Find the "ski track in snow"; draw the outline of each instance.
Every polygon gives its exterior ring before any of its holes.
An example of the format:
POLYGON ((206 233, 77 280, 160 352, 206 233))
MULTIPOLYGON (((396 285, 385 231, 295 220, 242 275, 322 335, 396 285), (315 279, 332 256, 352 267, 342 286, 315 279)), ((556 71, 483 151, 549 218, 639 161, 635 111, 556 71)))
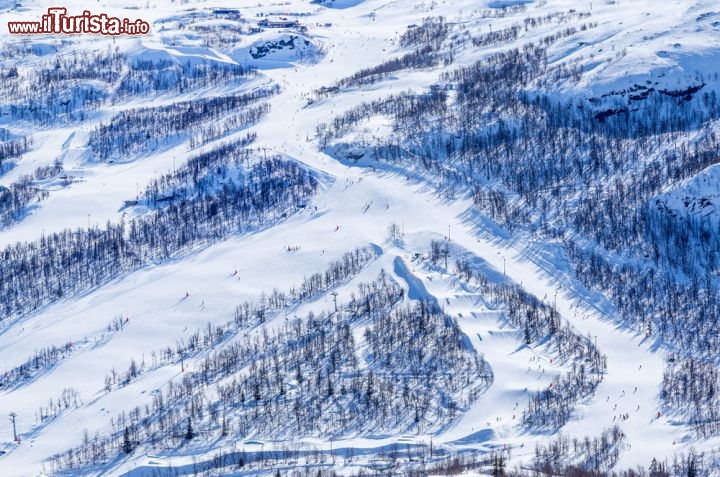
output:
MULTIPOLYGON (((483 297, 459 283, 457 279, 402 257, 428 250, 430 239, 451 235, 450 239, 538 297, 554 301, 560 313, 581 334, 591 336, 608 359, 608 372, 592 397, 578 404, 562 432, 575 437, 593 436, 618 423, 628 438, 617 468, 649 464, 651 457, 664 457, 688 445, 686 428, 674 425, 665 415, 657 418, 664 357, 642 336, 617 326, 611 308, 577 285, 561 261, 546 261, 529 253, 528 243, 509 243, 491 230, 479 231, 466 220, 469 200, 441 201, 432 190, 395 172, 346 165, 319 151, 313 139, 316 126, 360 102, 435 82, 438 72, 411 73, 366 90, 334 96, 308 106, 307 101, 315 89, 379 62, 378 51, 394 51, 393 37, 424 16, 443 13, 456 20, 473 8, 474 2, 441 3, 434 13, 426 8, 408 9, 409 2, 347 2, 346 8, 326 9, 310 21, 333 23, 316 34, 327 55, 319 63, 261 70, 284 90, 270 99, 271 111, 263 121, 250 129, 258 134, 255 146, 292 157, 332 178, 305 209, 272 229, 230 239, 159 266, 147 267, 91 292, 52 305, 0 332, 0 371, 19 365, 38 348, 91 337, 117 315, 129 317, 129 325, 99 347, 83 348, 28 384, 0 394, 0 409, 16 411, 23 444, 17 447, 9 442, 9 424, 0 420, 0 450, 11 451, 0 457, 3 476, 38 474, 46 458, 81 441, 83 431, 107 431, 109 418, 132 405, 150 403, 152 391, 181 374, 177 366, 164 366, 105 396, 102 380, 113 366, 122 373, 131 358, 152 360, 149 354, 186 336, 209 321, 222 324, 230 319, 234 305, 275 288, 284 290, 356 246, 374 243, 383 246, 385 254, 351 283, 338 289, 347 298, 356 281, 374 276, 380 267, 393 272, 410 291, 409 298, 433 297, 447 313, 455 317, 476 351, 485 357, 493 371, 493 385, 454 424, 437 435, 411 436, 416 442, 434 441, 451 447, 490 450, 512 447, 512 462, 531 459, 535 444, 547 442, 548 436, 525 433, 516 427, 529 393, 544 388, 563 367, 551 364, 542 349, 523 346, 514 330, 504 325, 500 310, 488 309, 483 297), (35 422, 34 413, 68 386, 78 388, 85 404, 43 425, 35 422), (408 239, 400 249, 389 242, 387 229, 391 223, 401 224, 408 239), (287 245, 302 246, 298 252, 286 252, 287 245)), ((76 128, 66 127, 35 133, 36 146, 1 182, 5 185, 55 157, 43 151, 66 155, 66 166, 82 181, 56 191, 28 219, 0 231, 0 244, 36 238, 42 233, 121 220, 119 205, 155 176, 197 153, 181 146, 127 164, 97 165, 82 162, 84 140, 96 123, 88 122, 76 128)), ((652 51, 635 48, 625 63, 612 63, 603 70, 603 77, 587 76, 585 87, 599 91, 612 88, 615 78, 644 74, 653 61, 659 61, 652 51)), ((704 6, 698 1, 690 8, 646 2, 655 10, 652 27, 660 31, 672 28, 675 15, 689 15, 704 6)), ((152 461, 163 465, 188 463, 188 456, 163 457, 139 455, 109 473, 117 475, 152 461)), ((335 446, 376 448, 399 440, 395 437, 377 440, 359 438, 336 441, 335 446)), ((623 35, 641 35, 635 29, 618 25, 606 26, 607 36, 594 31, 606 47, 623 35)), ((333 300, 322 297, 293 311, 299 314, 317 306, 330 310, 333 300)), ((41 7, 26 12, 1 14, 3 20, 40 16, 41 7)), ((610 6, 594 5, 601 22, 611 22, 610 6)), ((144 10, 123 10, 110 1, 105 10, 131 16, 144 10)), ((147 11, 152 18, 171 15, 174 6, 147 11)), ((630 14, 623 20, 636 26, 644 22, 642 13, 630 14)), ((465 52, 456 59, 461 64, 472 60, 465 52)), ((699 54, 706 54, 711 45, 702 47, 699 54)), ((554 3, 574 6, 569 0, 554 3)))

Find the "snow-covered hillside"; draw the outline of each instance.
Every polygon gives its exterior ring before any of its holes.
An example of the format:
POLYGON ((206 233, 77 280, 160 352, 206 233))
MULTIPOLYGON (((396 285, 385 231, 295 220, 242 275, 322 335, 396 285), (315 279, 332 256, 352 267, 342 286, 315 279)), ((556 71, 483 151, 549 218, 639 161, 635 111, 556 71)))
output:
POLYGON ((280 3, 157 0, 132 6, 108 0, 90 6, 70 0, 67 10, 149 21, 149 35, 13 35, 6 22, 39 20, 54 3, 11 2, 0 6, 0 407, 12 419, 0 421, 0 475, 448 475, 601 475, 642 467, 654 475, 716 475, 720 470, 720 367, 718 197, 720 11, 712 1, 431 0, 290 0, 280 3))

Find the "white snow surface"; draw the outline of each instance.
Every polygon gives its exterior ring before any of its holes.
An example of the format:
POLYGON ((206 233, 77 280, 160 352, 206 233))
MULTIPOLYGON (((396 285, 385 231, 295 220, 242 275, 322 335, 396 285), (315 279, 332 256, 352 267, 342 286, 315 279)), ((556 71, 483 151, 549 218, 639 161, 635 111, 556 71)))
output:
MULTIPOLYGON (((451 21, 487 32, 522 18, 481 18, 480 11, 509 2, 389 0, 335 1, 333 6, 294 0, 275 5, 252 2, 144 2, 132 10, 117 0, 105 0, 91 6, 93 12, 154 21, 194 9, 237 8, 253 23, 258 12, 310 11, 313 15, 300 18, 315 49, 321 45, 324 54, 311 63, 284 53, 262 67, 259 83, 276 82, 283 90, 271 100, 272 112, 251 130, 258 134, 256 146, 287 155, 332 177, 305 210, 268 230, 230 238, 167 263, 149 266, 79 296, 48 306, 27 317, 4 319, 0 325, 0 372, 13 368, 42 347, 70 342, 81 344, 73 355, 25 385, 0 392, 0 412, 16 412, 21 444, 13 443, 9 419, 0 418, 0 472, 4 476, 42 475, 48 457, 81 442, 84 433, 107 432, 110 418, 124 409, 149 402, 152 391, 179 377, 180 368, 169 366, 144 374, 127 387, 105 394, 102 381, 111 368, 125 369, 132 357, 139 361, 210 322, 227 323, 236 304, 276 288, 286 290, 352 248, 373 243, 383 248, 378 262, 339 291, 342 300, 357 282, 374 277, 380 267, 393 272, 398 257, 449 315, 455 316, 476 351, 486 358, 495 375, 491 387, 452 426, 434 435, 392 436, 377 440, 358 438, 332 442, 335 447, 375 448, 399 441, 433 442, 451 449, 494 449, 512 447, 512 463, 531 460, 535 443, 546 443, 551 436, 528 433, 518 428, 516 420, 527 402, 527 393, 544 388, 562 370, 542 348, 527 347, 482 296, 453 277, 410 258, 414 252, 427 252, 430 240, 446 237, 540 298, 556 296, 558 310, 581 334, 591 336, 608 359, 608 370, 596 393, 578 406, 562 432, 579 438, 598 435, 624 412, 631 416, 620 424, 628 439, 617 467, 647 466, 651 460, 691 447, 708 450, 720 441, 694 441, 688 429, 663 414, 657 419, 664 355, 641 336, 617 326, 613 307, 575 282, 562 256, 549 247, 506 236, 503 231, 467 222, 470 200, 444 200, 418 180, 393 171, 341 164, 318 150, 314 137, 316 125, 361 102, 410 88, 425 88, 437 81, 439 71, 408 72, 369 88, 306 105, 314 90, 399 53, 396 39, 408 26, 430 15, 444 15, 451 21), (69 387, 77 389, 84 403, 45 425, 37 422, 37 409, 69 387), (123 330, 108 335, 106 327, 116 315, 130 318, 123 330), (388 240, 388 225, 400 224, 405 236, 399 244, 388 240), (287 253, 287 245, 301 245, 299 252, 287 253)), ((715 1, 600 1, 548 0, 525 3, 530 15, 573 9, 591 12, 599 27, 577 34, 552 48, 556 62, 581 56, 587 70, 578 84, 557 84, 557 94, 591 96, 618 89, 650 77, 675 85, 702 72, 713 88, 718 82, 710 78, 720 60, 720 14, 715 1)), ((81 180, 66 187, 57 187, 20 222, 0 230, 0 246, 37 239, 44 233, 121 221, 123 200, 134 198, 138 187, 199 152, 183 144, 121 164, 97 164, 87 159, 87 133, 120 108, 153 105, 175 98, 160 97, 133 99, 131 104, 108 105, 80 124, 54 128, 1 124, 34 137, 32 149, 0 181, 3 186, 62 156, 66 169, 81 180)), ((146 59, 179 56, 245 63, 248 45, 288 36, 286 31, 252 37, 232 51, 216 51, 197 41, 173 44, 162 40, 159 24, 153 24, 150 36, 114 39, 85 35, 66 38, 30 37, 39 44, 69 39, 71 49, 99 49, 115 46, 146 59)), ((175 467, 212 454, 188 456, 181 451, 170 455, 133 454, 128 460, 109 464, 103 475, 143 475, 131 469, 175 467)), ((6 21, 37 19, 53 2, 21 2, 22 8, 9 7, 0 14, 3 41, 20 41, 7 33, 6 21)), ((456 64, 470 63, 490 52, 471 48, 457 53, 456 64)), ((716 201, 716 170, 686 186, 693 191, 709 181, 716 201)), ((332 310, 332 297, 321 297, 310 308, 332 310)), ((63 5, 79 13, 87 4, 69 0, 63 5)), ((541 28, 521 38, 520 43, 545 34, 541 28)), ((17 60, 28 69, 39 58, 31 57, 17 60)), ((326 449, 329 442, 309 440, 326 449)), ((674 205, 684 191, 671 196, 674 205)))

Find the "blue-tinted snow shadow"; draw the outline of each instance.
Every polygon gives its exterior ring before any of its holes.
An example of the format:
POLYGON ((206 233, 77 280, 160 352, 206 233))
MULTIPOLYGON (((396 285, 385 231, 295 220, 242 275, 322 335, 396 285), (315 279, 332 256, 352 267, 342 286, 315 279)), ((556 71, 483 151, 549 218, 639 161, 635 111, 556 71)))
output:
POLYGON ((358 5, 364 2, 364 0, 314 0, 310 3, 319 4, 327 8, 342 9, 350 8, 358 5))
MULTIPOLYGON (((376 447, 365 448, 347 447, 334 448, 331 452, 326 446, 309 446, 302 450, 287 451, 283 450, 248 450, 240 451, 234 450, 219 456, 204 456, 206 460, 195 459, 195 462, 182 465, 175 465, 153 461, 122 473, 122 467, 113 469, 109 466, 100 471, 99 475, 107 474, 118 475, 122 477, 150 477, 194 475, 220 469, 226 470, 233 469, 232 475, 253 475, 264 474, 268 468, 276 469, 307 468, 318 468, 331 465, 332 461, 339 458, 353 458, 388 455, 392 453, 403 456, 428 447, 424 444, 398 442, 376 447), (302 459, 306 461, 302 464, 290 464, 288 460, 302 459), (258 462, 267 467, 264 469, 254 467, 258 462), (242 467, 238 464, 242 461, 242 467)), ((443 450, 437 449, 437 454, 441 454, 443 450)), ((117 466, 117 460, 112 464, 117 466)))
POLYGON ((413 300, 422 301, 430 304, 436 310, 440 310, 440 307, 437 298, 428 292, 421 280, 418 278, 409 270, 401 257, 397 256, 394 261, 394 272, 398 277, 403 279, 406 283, 408 288, 408 297, 413 300))
POLYGON ((533 3, 533 0, 495 0, 488 3, 488 8, 502 9, 514 6, 520 6, 533 3))
POLYGON ((493 430, 489 428, 486 428, 468 435, 464 437, 450 442, 450 444, 457 445, 464 445, 475 444, 492 441, 496 439, 496 436, 493 430))
MULTIPOLYGON (((511 253, 517 252, 524 262, 534 265, 544 273, 554 285, 561 286, 558 291, 564 294, 569 294, 582 304, 577 313, 596 312, 601 319, 614 325, 617 330, 631 333, 640 338, 641 333, 630 324, 622 321, 614 305, 601 292, 589 290, 580 282, 575 275, 570 261, 561 244, 549 242, 533 242, 525 237, 510 233, 502 228, 493 221, 476 209, 468 209, 459 217, 465 225, 472 230, 473 234, 507 249, 511 253)), ((656 343, 651 348, 654 352, 662 345, 656 343)))

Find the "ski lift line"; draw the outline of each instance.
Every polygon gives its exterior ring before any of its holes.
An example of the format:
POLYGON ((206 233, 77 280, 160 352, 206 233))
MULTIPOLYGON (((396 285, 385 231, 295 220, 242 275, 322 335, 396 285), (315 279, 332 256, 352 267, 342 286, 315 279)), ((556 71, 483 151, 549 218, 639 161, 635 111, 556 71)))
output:
MULTIPOLYGON (((557 271, 552 271, 547 265, 543 264, 535 258, 530 255, 524 250, 519 249, 513 242, 506 248, 512 248, 518 255, 534 265, 543 272, 553 279, 560 286, 565 285, 566 289, 571 290, 573 287, 566 283, 561 281, 557 271)), ((599 305, 587 298, 580 295, 575 295, 577 300, 582 302, 589 308, 593 309, 599 314, 604 316, 605 314, 599 305)))

